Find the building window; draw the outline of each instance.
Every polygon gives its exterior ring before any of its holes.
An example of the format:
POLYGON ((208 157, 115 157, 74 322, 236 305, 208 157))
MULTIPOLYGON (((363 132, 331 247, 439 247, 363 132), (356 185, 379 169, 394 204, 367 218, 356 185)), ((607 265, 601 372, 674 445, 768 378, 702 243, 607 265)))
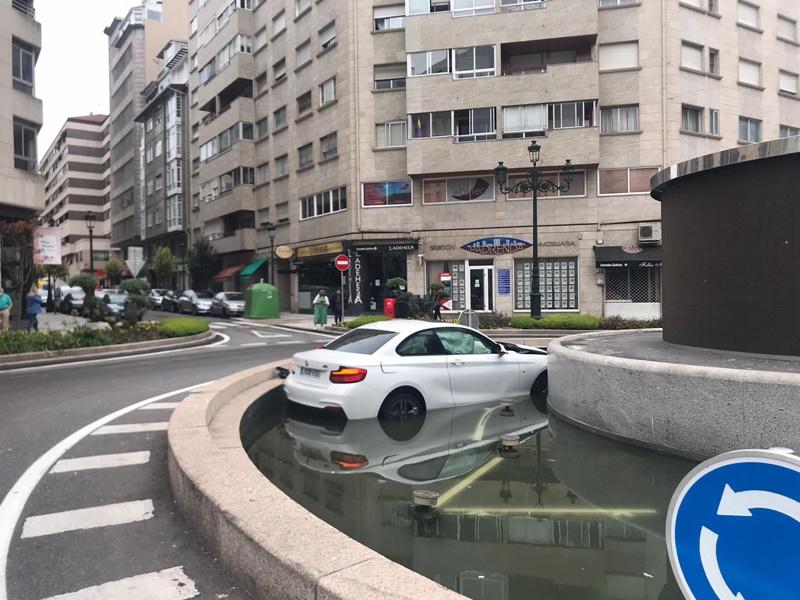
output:
POLYGON ((682 42, 681 51, 681 65, 682 67, 697 71, 703 71, 703 48, 704 47, 687 42, 682 42))
POLYGON ((595 103, 592 99, 588 101, 580 101, 556 103, 548 105, 548 129, 562 129, 586 127, 594 126, 594 111, 595 103))
POLYGON ((547 127, 548 113, 546 104, 532 104, 526 105, 503 107, 503 138, 523 138, 543 135, 547 127))
MULTIPOLYGON (((254 128, 252 123, 239 122, 229 128, 207 142, 200 146, 200 159, 206 162, 218 154, 227 150, 234 144, 241 140, 253 140, 254 128)), ((156 145, 160 144, 160 140, 156 145)))
POLYGON ((496 139, 496 116, 494 107, 482 108, 459 110, 453 111, 453 122, 455 130, 455 138, 457 142, 472 142, 492 139, 496 139))
POLYGON ((297 98, 297 111, 299 116, 301 116, 305 113, 307 113, 312 110, 312 95, 310 90, 297 98))
POLYGON ((13 88, 26 94, 33 95, 34 91, 34 75, 36 59, 35 49, 31 46, 15 38, 12 38, 12 82, 13 88))
POLYGON ((632 268, 606 268, 605 302, 642 303, 661 303, 661 268, 632 268))
POLYGON ((525 10, 530 10, 544 8, 546 5, 545 0, 501 0, 500 11, 503 12, 513 12, 525 10))
POLYGON ((255 34, 254 38, 254 42, 253 49, 255 53, 267 45, 268 41, 267 28, 263 27, 255 34))
POLYGON ((437 12, 450 11, 450 0, 406 0, 407 10, 407 15, 424 14, 437 12))
POLYGON ((274 130, 276 131, 281 129, 287 126, 287 107, 283 106, 274 111, 273 114, 274 130))
POLYGON ((320 138, 320 160, 326 160, 334 157, 338 155, 337 138, 337 133, 335 132, 320 138))
POLYGON ((601 133, 626 133, 639 131, 639 105, 632 106, 606 107, 601 109, 601 133))
POLYGON ((712 75, 719 76, 720 72, 720 66, 719 61, 720 57, 718 49, 709 48, 708 53, 709 57, 708 68, 708 73, 712 75))
POLYGON ((295 13, 297 17, 306 11, 306 10, 310 9, 312 0, 295 0, 295 13))
POLYGON ((454 78, 459 79, 480 77, 495 76, 496 72, 495 67, 495 50, 494 46, 476 46, 478 47, 458 48, 453 50, 454 78))
POLYGON ((256 96, 262 92, 266 89, 267 85, 267 76, 266 72, 259 74, 255 79, 255 90, 256 96))
POLYGON ((167 228, 171 230, 183 227, 183 200, 181 195, 173 195, 168 198, 166 207, 167 215, 167 228))
POLYGON ((718 109, 708 108, 709 116, 709 134, 715 136, 720 136, 720 113, 718 109))
POLYGON ((698 133, 702 133, 703 129, 703 109, 684 105, 682 108, 682 112, 681 129, 684 131, 698 133))
POLYGON ((641 0, 599 0, 599 8, 622 6, 634 4, 639 4, 641 0))
POLYGON ((409 53, 407 58, 408 62, 408 76, 420 76, 449 73, 450 69, 449 60, 449 50, 432 50, 430 51, 415 53, 409 53))
POLYGON ((742 83, 759 87, 761 86, 761 67, 760 63, 740 58, 739 61, 739 83, 742 83))
POLYGON ((302 169, 313 165, 313 143, 309 143, 298 148, 298 160, 299 168, 302 169))
POLYGON ((160 191, 163 187, 163 178, 161 174, 159 174, 155 176, 154 181, 154 191, 160 191))
POLYGON ((284 154, 284 155, 277 157, 274 162, 275 168, 275 173, 274 177, 277 178, 283 177, 289 174, 288 163, 288 155, 284 154))
POLYGON ((268 120, 266 117, 256 122, 255 127, 256 139, 259 140, 266 138, 268 134, 268 120))
POLYGON ((454 203, 452 202, 495 201, 495 181, 492 175, 423 180, 423 204, 454 203))
POLYGON ((605 71, 629 69, 639 67, 639 62, 638 41, 609 44, 604 44, 599 46, 599 67, 600 71, 605 71))
POLYGON ((404 28, 405 22, 405 8, 403 4, 397 4, 393 5, 373 7, 373 13, 374 31, 380 31, 395 30, 404 28))
POLYGON ((374 70, 374 84, 376 90, 401 89, 406 87, 406 70, 407 68, 405 64, 395 64, 375 65, 374 70))
POLYGON ((13 122, 14 163, 15 169, 18 169, 32 172, 36 170, 37 162, 37 152, 36 139, 38 131, 38 126, 30 122, 14 117, 13 122))
POLYGON ((452 136, 452 116, 450 111, 439 111, 437 112, 413 114, 410 117, 411 138, 445 137, 452 136))
MULTIPOLYGON (((586 171, 573 171, 573 178, 567 191, 563 192, 559 190, 551 192, 539 192, 538 197, 543 198, 547 197, 551 198, 584 197, 586 194, 586 171)), ((561 171, 554 171, 552 172, 543 172, 543 177, 548 180, 559 185, 565 184, 561 171)), ((508 200, 532 200, 532 192, 523 193, 521 192, 512 192, 507 195, 508 200)), ((525 178, 525 175, 521 175, 509 174, 509 185, 510 187, 515 185, 525 178)))
POLYGON ((269 167, 268 163, 264 163, 257 166, 255 174, 255 181, 256 185, 266 184, 269 180, 269 167))
POLYGON ((318 32, 319 37, 320 51, 333 47, 336 43, 336 30, 335 21, 330 23, 318 32))
POLYGON ((779 39, 796 43, 798 41, 797 30, 797 22, 794 20, 778 14, 777 31, 777 35, 779 39))
POLYGON ((739 116, 739 141, 751 143, 756 143, 761 141, 761 122, 760 120, 739 116))
POLYGON ((649 193, 651 189, 650 182, 651 178, 657 174, 659 168, 653 167, 645 167, 641 168, 603 169, 598 171, 598 195, 615 195, 645 193, 649 193))
POLYGON ((760 25, 759 10, 758 6, 740 0, 738 1, 737 18, 738 23, 747 26, 758 29, 760 25))
POLYGON ((335 101, 336 95, 335 77, 325 81, 319 86, 320 90, 320 106, 325 106, 335 101))
POLYGON ((281 81, 286 78, 286 63, 285 58, 283 58, 273 64, 273 79, 276 83, 281 81))
POLYGON ((282 10, 272 19, 273 25, 273 36, 276 36, 286 30, 287 23, 286 20, 286 13, 282 10))
POLYGON ((303 220, 321 216, 346 210, 347 206, 346 187, 343 186, 335 189, 328 190, 308 196, 300 198, 300 219, 303 220))
POLYGON ((412 196, 412 183, 409 181, 391 181, 387 182, 366 183, 362 184, 363 199, 362 204, 365 207, 390 206, 410 205, 413 203, 412 196))
POLYGON ((312 41, 308 40, 296 47, 296 66, 300 67, 306 64, 311 61, 311 42, 312 41))
POLYGON ((786 125, 780 125, 779 137, 782 138, 792 137, 800 135, 800 128, 786 125))
POLYGON ((452 7, 453 17, 469 16, 494 13, 495 9, 494 0, 453 0, 452 7))
MULTIPOLYGON (((577 265, 578 259, 574 257, 557 258, 542 258, 538 259, 539 291, 541 298, 541 307, 545 310, 577 310, 579 306, 578 299, 578 270, 577 265)), ((515 277, 515 311, 530 311, 534 269, 532 259, 515 259, 514 263, 515 277)))
POLYGON ((152 195, 153 193, 153 181, 151 180, 147 180, 146 185, 146 195, 152 195))
POLYGON ((798 74, 782 70, 779 73, 779 89, 783 92, 794 95, 798 95, 798 74))
POLYGON ((390 122, 376 125, 376 147, 380 148, 395 147, 401 147, 406 146, 407 138, 407 125, 405 121, 398 121, 396 122, 390 122))
POLYGON ((156 141, 154 149, 154 158, 157 158, 161 156, 163 151, 163 143, 160 139, 156 141))

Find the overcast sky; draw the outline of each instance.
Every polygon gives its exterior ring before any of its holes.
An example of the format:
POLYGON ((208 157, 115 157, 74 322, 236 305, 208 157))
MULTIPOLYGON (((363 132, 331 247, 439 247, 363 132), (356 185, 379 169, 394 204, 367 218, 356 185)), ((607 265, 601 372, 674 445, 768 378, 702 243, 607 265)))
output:
POLYGON ((103 31, 115 16, 124 17, 132 6, 140 4, 139 0, 36 0, 35 5, 36 17, 42 26, 42 48, 36 68, 36 94, 44 102, 44 118, 38 141, 39 147, 39 159, 43 157, 67 117, 96 113, 107 113, 109 100, 107 38, 103 31))

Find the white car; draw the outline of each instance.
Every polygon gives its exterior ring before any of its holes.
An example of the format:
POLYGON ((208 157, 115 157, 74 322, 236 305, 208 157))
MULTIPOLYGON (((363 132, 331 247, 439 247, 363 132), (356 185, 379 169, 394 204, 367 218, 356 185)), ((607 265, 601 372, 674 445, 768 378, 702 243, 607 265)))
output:
POLYGON ((391 320, 366 325, 349 332, 318 349, 294 354, 294 363, 285 385, 287 397, 293 402, 343 414, 349 419, 381 418, 393 419, 457 405, 492 402, 523 394, 539 394, 547 389, 547 356, 544 350, 511 345, 507 348, 475 330, 462 326, 411 320, 391 320))

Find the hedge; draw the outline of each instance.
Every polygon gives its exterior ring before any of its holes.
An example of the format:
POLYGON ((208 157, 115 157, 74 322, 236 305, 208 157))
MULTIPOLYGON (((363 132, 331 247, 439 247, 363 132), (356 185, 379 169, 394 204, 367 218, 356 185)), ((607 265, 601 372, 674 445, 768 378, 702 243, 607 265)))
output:
POLYGON ((601 318, 591 315, 580 315, 546 316, 540 319, 534 319, 529 316, 523 316, 519 315, 511 318, 510 325, 513 328, 526 329, 551 329, 574 330, 596 330, 601 328, 601 318))
POLYGON ((369 315, 356 318, 350 321, 346 321, 344 324, 348 329, 353 329, 372 323, 390 320, 388 318, 382 315, 369 315))
POLYGON ((167 337, 180 337, 199 334, 208 331, 209 327, 208 322, 201 318, 187 317, 177 317, 166 319, 160 322, 158 328, 162 336, 167 337))

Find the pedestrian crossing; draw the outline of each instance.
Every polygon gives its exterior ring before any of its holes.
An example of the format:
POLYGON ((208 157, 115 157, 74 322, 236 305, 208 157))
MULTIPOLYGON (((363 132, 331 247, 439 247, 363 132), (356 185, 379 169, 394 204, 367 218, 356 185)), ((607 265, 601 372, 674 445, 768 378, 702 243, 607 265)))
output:
POLYGON ((150 459, 150 451, 120 453, 58 460, 49 473, 67 473, 88 470, 110 468, 146 464, 150 459))
POLYGON ((43 600, 98 600, 105 599, 126 600, 186 600, 200 595, 195 583, 186 575, 182 567, 175 567, 161 571, 138 575, 89 587, 70 593, 50 597, 43 600))
POLYGON ((151 499, 111 504, 28 517, 24 523, 21 538, 38 537, 79 530, 126 524, 149 519, 153 517, 154 509, 151 499))

